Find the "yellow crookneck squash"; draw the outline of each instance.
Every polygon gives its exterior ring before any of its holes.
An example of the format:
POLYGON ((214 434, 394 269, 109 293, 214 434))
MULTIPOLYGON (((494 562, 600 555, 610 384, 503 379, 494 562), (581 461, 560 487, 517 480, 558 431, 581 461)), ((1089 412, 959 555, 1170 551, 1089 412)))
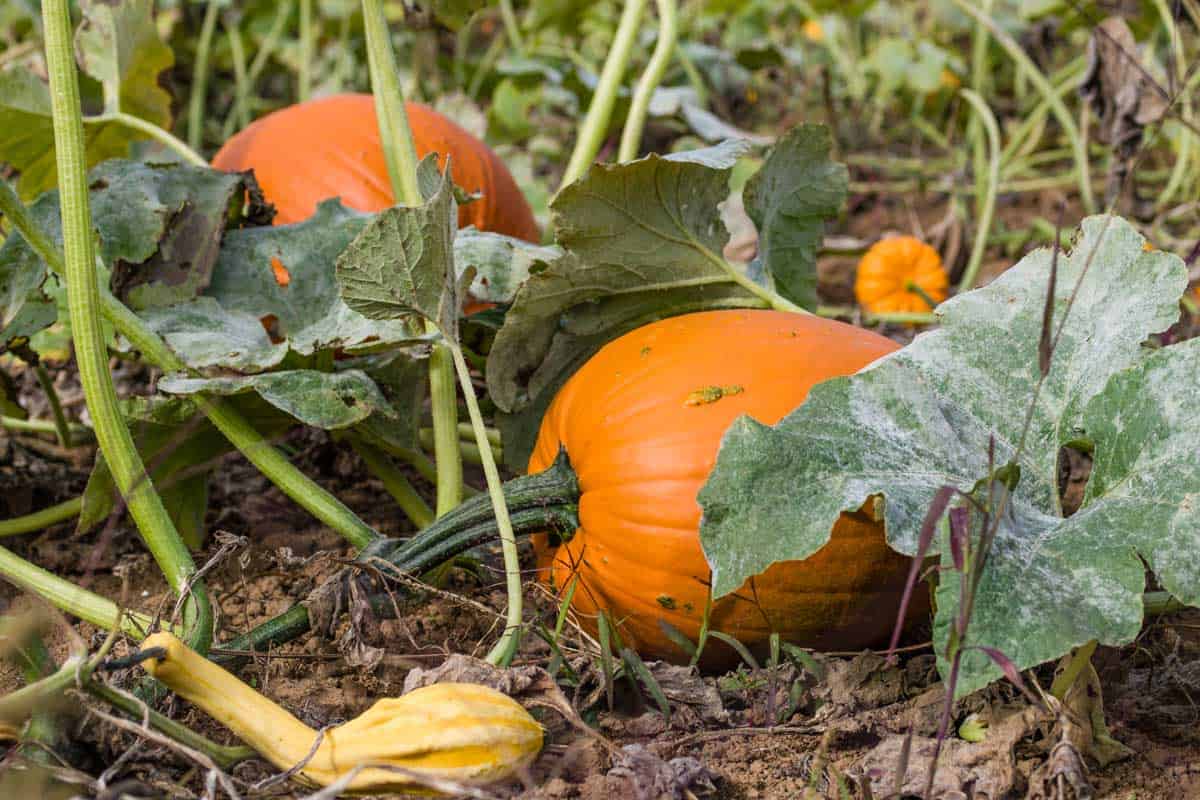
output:
POLYGON ((462 683, 440 683, 418 689, 400 697, 381 699, 353 720, 319 733, 224 669, 195 652, 171 633, 159 632, 142 641, 143 651, 162 647, 163 655, 143 661, 146 671, 224 725, 281 771, 303 764, 296 774, 298 781, 314 786, 328 786, 362 766, 347 787, 351 794, 374 794, 388 792, 427 793, 425 785, 411 774, 474 785, 504 779, 533 760, 542 747, 543 728, 514 699, 486 686, 462 683))

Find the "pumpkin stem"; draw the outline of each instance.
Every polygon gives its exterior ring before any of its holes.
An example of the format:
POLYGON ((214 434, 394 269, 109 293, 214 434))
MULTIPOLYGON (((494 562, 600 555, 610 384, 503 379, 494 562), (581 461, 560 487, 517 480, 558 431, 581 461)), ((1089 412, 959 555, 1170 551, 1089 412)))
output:
POLYGON ((930 310, 936 309, 939 303, 932 298, 922 287, 912 280, 905 280, 905 290, 917 295, 929 305, 930 310))
MULTIPOLYGON (((420 576, 482 544, 497 539, 497 527, 489 495, 481 494, 469 499, 408 540, 379 539, 366 546, 355 560, 364 564, 384 561, 403 573, 420 576)), ((517 537, 546 532, 566 541, 578 527, 578 505, 580 494, 578 480, 564 449, 560 450, 553 464, 541 472, 512 479, 504 484, 503 492, 510 511, 514 533, 517 537)), ((309 631, 311 626, 308 609, 301 603, 245 634, 219 646, 226 654, 214 656, 214 660, 233 667, 245 660, 244 651, 260 651, 289 642, 309 631)), ((390 595, 382 593, 369 599, 374 611, 385 618, 396 612, 390 595)))

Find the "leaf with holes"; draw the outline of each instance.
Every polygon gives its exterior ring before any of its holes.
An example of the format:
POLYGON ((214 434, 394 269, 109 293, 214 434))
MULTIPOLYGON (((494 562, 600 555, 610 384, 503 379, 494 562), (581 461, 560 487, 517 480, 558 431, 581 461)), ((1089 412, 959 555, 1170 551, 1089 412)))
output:
POLYGON ((304 424, 329 430, 344 428, 357 424, 377 412, 393 418, 396 414, 374 381, 359 369, 331 373, 312 370, 298 369, 244 376, 228 376, 200 378, 174 374, 164 376, 157 385, 160 390, 169 394, 182 395, 206 394, 217 395, 236 395, 254 391, 264 400, 304 424))

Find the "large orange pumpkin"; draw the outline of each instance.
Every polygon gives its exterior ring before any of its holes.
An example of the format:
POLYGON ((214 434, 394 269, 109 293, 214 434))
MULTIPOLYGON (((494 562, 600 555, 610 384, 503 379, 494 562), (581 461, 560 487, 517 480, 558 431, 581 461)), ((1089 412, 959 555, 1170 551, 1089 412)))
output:
MULTIPOLYGON (((618 626, 623 642, 646 657, 679 660, 686 656, 661 630, 662 619, 696 642, 707 601, 710 572, 697 536, 702 513, 696 497, 714 464, 723 432, 742 413, 772 425, 799 405, 815 383, 854 372, 899 347, 890 340, 860 328, 812 316, 761 310, 722 310, 675 317, 641 327, 606 345, 565 384, 546 413, 528 472, 549 468, 562 445, 579 480, 579 528, 568 542, 554 549, 544 535, 534 540, 543 577, 561 592, 579 575, 572 603, 584 626, 594 633, 599 610, 618 626)), ((826 547, 804 561, 778 563, 711 607, 710 628, 727 632, 748 646, 761 648, 773 632, 798 645, 828 650, 850 650, 881 643, 893 628, 910 561, 887 547, 882 525, 863 512, 842 514, 826 547)), ((732 652, 710 640, 704 653, 710 666, 729 662, 732 652)), ((763 503, 784 502, 785 498, 761 498, 763 503)))
MULTIPOLYGON (((320 201, 338 195, 346 205, 362 211, 378 211, 395 204, 371 94, 344 94, 311 100, 266 115, 231 138, 213 158, 213 167, 227 172, 253 169, 267 200, 276 205, 276 224, 296 223, 310 216, 320 201)), ((406 107, 418 157, 436 152, 443 167, 446 154, 451 157, 453 181, 467 191, 484 196, 459 208, 459 224, 537 242, 540 236, 532 211, 509 171, 487 145, 438 112, 420 104, 409 102, 406 107)))

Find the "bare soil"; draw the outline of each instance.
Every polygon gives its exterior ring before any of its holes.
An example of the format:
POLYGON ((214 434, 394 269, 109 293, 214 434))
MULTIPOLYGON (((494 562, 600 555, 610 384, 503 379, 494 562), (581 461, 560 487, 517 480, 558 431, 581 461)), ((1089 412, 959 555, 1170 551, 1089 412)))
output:
MULTIPOLYGON (((854 783, 867 766, 876 788, 893 786, 897 761, 891 750, 911 728, 921 737, 935 734, 942 707, 932 651, 916 640, 895 667, 873 654, 820 656, 820 679, 792 664, 706 676, 664 664, 650 665, 672 705, 668 721, 645 692, 619 681, 609 710, 594 645, 570 629, 563 644, 578 681, 559 673, 564 694, 595 733, 587 736, 552 712, 537 710, 548 731, 546 748, 522 783, 488 789, 497 796, 543 800, 686 797, 791 800, 814 788, 816 797, 865 797, 854 783)), ((381 696, 400 693, 411 669, 436 669, 455 653, 480 657, 494 638, 504 600, 493 553, 477 572, 456 571, 438 595, 404 606, 402 617, 365 626, 349 648, 344 622, 332 637, 312 634, 244 667, 240 674, 313 727, 351 718, 381 696)), ((1095 658, 1111 733, 1132 750, 1132 757, 1103 767, 1086 764, 1094 797, 1126 800, 1200 796, 1200 627, 1200 611, 1189 610, 1153 620, 1136 643, 1120 650, 1101 649, 1095 658)), ((225 459, 214 482, 209 550, 197 558, 203 564, 221 541, 237 545, 208 575, 223 638, 280 613, 337 570, 350 552, 336 535, 315 525, 237 456, 225 459)), ((205 797, 205 773, 180 755, 88 715, 89 699, 68 708, 67 739, 55 748, 49 772, 11 748, 0 763, 0 797, 94 796, 183 797, 205 797)), ((973 745, 951 734, 939 781, 1004 789, 993 797, 1025 797, 1031 773, 1043 764, 1058 734, 1051 718, 1037 718, 1017 731, 1011 720, 1028 705, 1011 686, 1001 683, 956 705, 953 728, 971 711, 992 719, 987 740, 973 745)), ((168 611, 166 589, 127 521, 109 530, 76 537, 68 525, 8 543, 21 555, 136 608, 168 611)), ((407 527, 382 491, 347 451, 317 434, 299 434, 288 443, 301 452, 299 463, 381 531, 404 536, 407 527)), ((86 465, 64 461, 47 468, 55 480, 32 490, 38 503, 60 499, 81 486, 86 465)), ((306 796, 300 787, 249 788, 273 773, 264 763, 251 760, 232 772, 245 795, 306 796)), ((184 702, 164 700, 162 710, 220 742, 231 742, 230 735, 184 702)), ((516 669, 546 668, 550 649, 536 636, 527 636, 516 669)), ((558 608, 542 589, 531 584, 529 618, 552 622, 558 608)), ((20 675, 8 665, 0 669, 0 692, 19 687, 20 675)), ((22 607, 16 591, 0 588, 0 610, 22 607)), ((49 641, 53 655, 64 656, 68 639, 61 628, 49 641)), ((909 776, 926 774, 921 747, 914 747, 909 776)), ((7 439, 8 453, 29 452, 27 437, 7 439)), ((74 626, 95 646, 102 636, 84 624, 74 626)), ((138 675, 125 670, 111 679, 129 687, 138 675)), ((1053 668, 1045 667, 1035 676, 1048 687, 1053 668)))

